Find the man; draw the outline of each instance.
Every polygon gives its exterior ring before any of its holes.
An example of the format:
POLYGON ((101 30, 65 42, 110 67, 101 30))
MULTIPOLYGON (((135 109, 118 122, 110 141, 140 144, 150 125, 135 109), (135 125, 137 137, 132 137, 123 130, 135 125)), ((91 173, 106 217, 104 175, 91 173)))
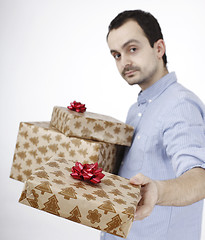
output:
MULTIPOLYGON (((205 193, 205 107, 198 97, 178 83, 174 72, 168 73, 164 42, 160 27, 156 19, 149 13, 138 10, 121 12, 110 24, 107 40, 110 51, 116 62, 117 68, 124 79, 131 85, 138 84, 141 89, 136 103, 131 106, 127 118, 127 124, 132 125, 135 129, 132 145, 125 150, 124 158, 120 167, 119 175, 130 179, 131 184, 142 184, 142 198, 135 214, 135 220, 128 236, 128 240, 200 240, 202 212, 205 193)), ((101 239, 112 240, 120 238, 103 232, 101 239)))

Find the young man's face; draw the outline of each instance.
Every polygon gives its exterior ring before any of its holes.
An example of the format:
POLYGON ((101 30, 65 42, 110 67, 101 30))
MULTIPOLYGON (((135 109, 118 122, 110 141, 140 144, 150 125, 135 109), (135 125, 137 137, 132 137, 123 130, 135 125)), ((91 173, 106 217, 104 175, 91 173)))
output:
POLYGON ((136 21, 130 20, 117 29, 112 29, 108 36, 108 45, 110 49, 112 55, 115 59, 117 67, 119 71, 122 76, 130 85, 137 84, 144 90, 158 80, 159 70, 159 64, 158 51, 156 46, 154 44, 154 48, 151 47, 149 42, 143 31, 136 21))

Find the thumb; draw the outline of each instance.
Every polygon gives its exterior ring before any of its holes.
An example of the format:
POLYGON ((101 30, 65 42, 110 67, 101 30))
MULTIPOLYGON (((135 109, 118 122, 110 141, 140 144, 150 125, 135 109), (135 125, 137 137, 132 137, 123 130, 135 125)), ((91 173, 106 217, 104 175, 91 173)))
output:
POLYGON ((144 185, 150 182, 150 179, 144 175, 140 173, 130 179, 130 183, 136 185, 144 185))

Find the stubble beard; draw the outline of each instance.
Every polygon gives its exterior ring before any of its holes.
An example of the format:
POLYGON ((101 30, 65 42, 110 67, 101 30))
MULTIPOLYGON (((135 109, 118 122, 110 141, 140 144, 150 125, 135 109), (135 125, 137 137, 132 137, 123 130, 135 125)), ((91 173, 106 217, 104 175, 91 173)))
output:
POLYGON ((135 79, 136 77, 135 75, 140 73, 140 68, 135 66, 128 66, 126 67, 125 67, 121 73, 121 76, 126 80, 129 85, 139 84, 137 83, 139 82, 135 79), (127 72, 129 72, 130 71, 134 71, 134 73, 128 76, 127 77, 127 72))
POLYGON ((155 74, 157 70, 157 68, 154 68, 146 74, 143 74, 143 73, 139 67, 135 67, 131 66, 130 67, 124 68, 121 75, 126 80, 129 85, 136 85, 136 84, 140 86, 146 85, 150 82, 152 81, 153 77, 155 74), (126 76, 126 72, 128 72, 129 71, 135 71, 134 73, 129 76, 126 76), (136 76, 136 74, 140 75, 142 76, 136 76))

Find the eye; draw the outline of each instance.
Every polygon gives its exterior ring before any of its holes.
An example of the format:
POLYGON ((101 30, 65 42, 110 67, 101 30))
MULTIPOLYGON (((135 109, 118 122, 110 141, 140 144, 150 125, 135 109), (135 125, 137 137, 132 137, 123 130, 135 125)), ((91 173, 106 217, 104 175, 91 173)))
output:
POLYGON ((136 47, 132 47, 131 49, 130 47, 130 52, 132 53, 136 51, 138 49, 136 47))
POLYGON ((113 58, 114 56, 115 60, 120 60, 118 59, 122 56, 120 55, 122 54, 117 53, 113 54, 113 58))

